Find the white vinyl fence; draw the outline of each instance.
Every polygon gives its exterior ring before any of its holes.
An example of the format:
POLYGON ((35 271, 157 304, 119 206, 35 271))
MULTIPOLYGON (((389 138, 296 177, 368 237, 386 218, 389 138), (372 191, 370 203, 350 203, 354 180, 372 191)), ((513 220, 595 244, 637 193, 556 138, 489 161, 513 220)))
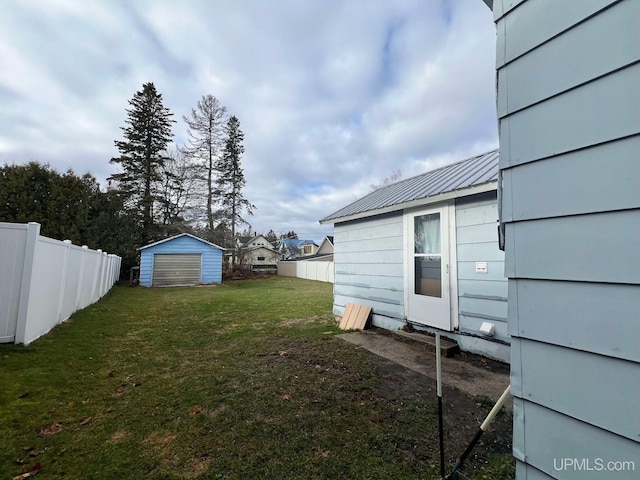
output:
POLYGON ((278 275, 295 277, 325 282, 334 283, 334 262, 318 261, 303 261, 282 261, 277 263, 277 273, 278 275))
POLYGON ((121 258, 115 255, 74 245, 69 240, 59 241, 39 235, 41 225, 37 223, 22 224, 0 223, 0 343, 29 343, 46 333, 59 323, 69 318, 72 313, 93 303, 106 294, 119 277, 121 258))

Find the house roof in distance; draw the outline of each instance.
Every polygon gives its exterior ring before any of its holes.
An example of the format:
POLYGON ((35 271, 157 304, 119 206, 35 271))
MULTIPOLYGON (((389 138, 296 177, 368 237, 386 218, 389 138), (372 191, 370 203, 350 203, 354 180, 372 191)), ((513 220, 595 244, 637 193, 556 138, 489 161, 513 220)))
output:
POLYGON ((333 223, 346 221, 394 211, 419 205, 457 197, 461 194, 469 194, 484 191, 495 190, 498 178, 499 164, 499 150, 494 150, 484 154, 472 157, 378 189, 320 220, 320 223, 333 223))

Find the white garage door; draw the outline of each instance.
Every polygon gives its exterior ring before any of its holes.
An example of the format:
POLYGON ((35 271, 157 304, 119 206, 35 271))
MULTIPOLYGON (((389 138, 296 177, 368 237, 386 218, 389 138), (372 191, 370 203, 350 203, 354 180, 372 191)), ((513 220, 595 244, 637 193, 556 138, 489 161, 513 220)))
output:
POLYGON ((153 278, 152 282, 153 286, 184 285, 193 285, 201 283, 201 254, 154 254, 153 278))

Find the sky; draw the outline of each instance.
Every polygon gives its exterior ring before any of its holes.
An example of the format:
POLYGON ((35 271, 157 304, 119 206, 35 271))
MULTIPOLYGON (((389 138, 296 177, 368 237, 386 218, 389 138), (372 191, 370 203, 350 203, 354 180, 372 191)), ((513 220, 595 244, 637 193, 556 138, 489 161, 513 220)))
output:
POLYGON ((129 101, 145 82, 153 82, 177 122, 173 129, 175 143, 183 146, 187 137, 183 115, 188 115, 202 96, 212 94, 239 120, 245 136, 245 152, 241 160, 247 182, 243 194, 257 209, 248 219, 256 233, 297 231, 299 237, 319 242, 333 231, 332 225, 319 225, 319 220, 370 192, 372 184, 378 184, 398 169, 404 179, 498 147, 495 101, 495 30, 490 9, 480 0, 0 0, 0 164, 47 163, 60 172, 72 168, 79 175, 89 172, 103 184, 118 168, 108 160, 119 155, 113 141, 121 139, 129 101))

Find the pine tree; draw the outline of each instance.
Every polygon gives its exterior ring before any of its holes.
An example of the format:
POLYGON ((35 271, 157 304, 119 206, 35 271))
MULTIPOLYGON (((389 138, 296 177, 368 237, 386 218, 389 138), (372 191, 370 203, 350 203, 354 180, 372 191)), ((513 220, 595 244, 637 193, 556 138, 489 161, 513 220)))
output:
POLYGON ((205 185, 207 230, 212 234, 214 227, 215 214, 214 210, 215 196, 215 166, 222 149, 222 142, 223 126, 227 112, 226 107, 222 106, 216 97, 212 95, 205 95, 198 101, 196 109, 192 109, 190 117, 183 116, 183 120, 188 124, 188 139, 189 145, 186 150, 189 156, 198 159, 202 175, 201 179, 205 185))
MULTIPOLYGON (((250 225, 242 216, 243 209, 251 216, 256 207, 243 197, 242 190, 246 183, 241 165, 241 157, 244 152, 243 140, 245 135, 240 128, 238 117, 232 116, 226 124, 224 129, 226 138, 222 157, 216 162, 217 180, 217 194, 219 203, 221 207, 220 212, 222 216, 231 229, 231 240, 235 239, 236 226, 241 224, 250 225)), ((232 265, 235 265, 235 250, 232 250, 232 265)))
POLYGON ((116 182, 118 190, 125 200, 125 207, 133 212, 138 218, 140 229, 140 243, 146 244, 156 236, 153 207, 157 197, 157 186, 161 180, 165 159, 164 152, 171 141, 172 135, 171 124, 175 122, 171 119, 172 113, 162 104, 162 95, 158 93, 153 83, 144 83, 142 90, 137 92, 129 102, 130 107, 127 111, 126 127, 122 127, 124 140, 116 140, 115 144, 121 155, 111 159, 111 163, 119 164, 122 171, 108 178, 116 182))

